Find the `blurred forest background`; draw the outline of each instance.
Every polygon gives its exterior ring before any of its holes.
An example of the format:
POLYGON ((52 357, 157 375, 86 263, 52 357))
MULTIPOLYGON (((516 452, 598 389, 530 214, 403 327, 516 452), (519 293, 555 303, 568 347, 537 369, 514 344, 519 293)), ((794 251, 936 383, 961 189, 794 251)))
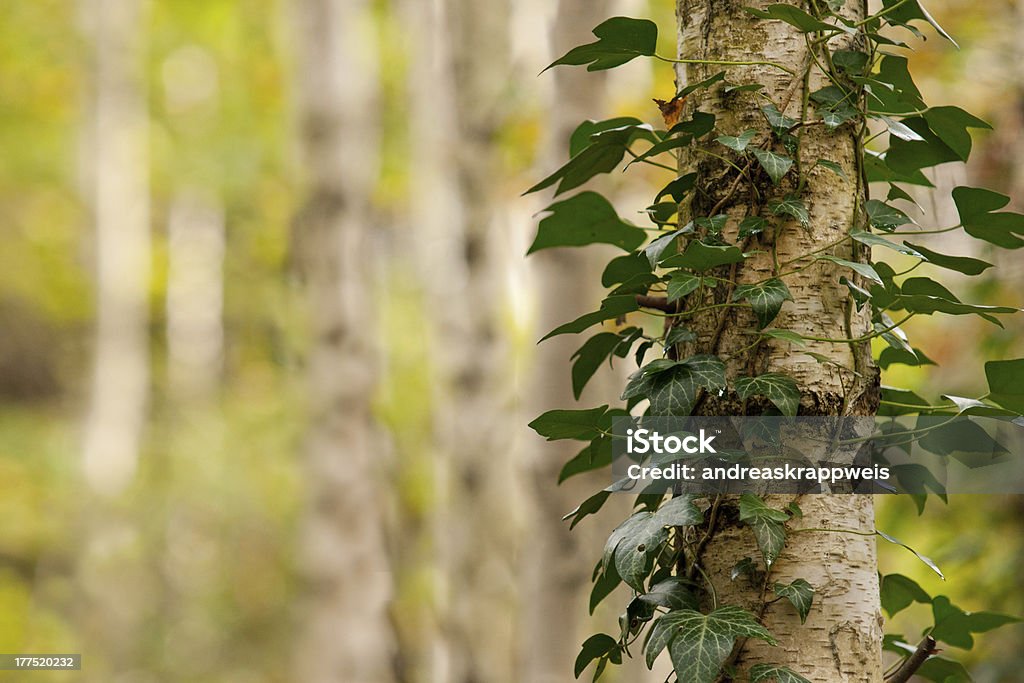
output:
MULTIPOLYGON (((630 114, 656 123, 653 98, 673 95, 670 66, 637 61, 606 76, 564 68, 536 76, 555 56, 590 39, 590 28, 614 14, 655 18, 671 55, 673 7, 669 0, 35 0, 3 3, 0 26, 0 652, 82 652, 82 673, 0 673, 0 680, 132 682, 567 681, 582 637, 614 628, 616 614, 585 615, 590 572, 621 504, 569 533, 560 516, 605 482, 601 476, 555 484, 567 451, 541 442, 524 425, 542 410, 570 404, 569 357, 582 339, 534 344, 543 333, 598 302, 596 260, 567 249, 523 259, 544 199, 519 194, 565 156, 569 132, 581 119, 630 114)), ((930 33, 910 64, 929 101, 961 105, 997 126, 976 138, 978 162, 939 168, 937 198, 922 194, 923 225, 949 225, 951 186, 980 183, 1024 201, 1024 1, 930 0, 927 7, 962 44, 959 51, 930 33)), ((1017 497, 961 497, 929 502, 923 519, 909 500, 879 499, 879 525, 938 561, 949 579, 942 589, 963 607, 1024 614, 1024 502, 1017 497)), ((968 396, 982 390, 984 359, 1020 357, 1024 319, 1010 318, 1004 331, 959 317, 909 322, 908 331, 937 368, 889 367, 882 380, 934 397, 933 386, 968 396)), ((1024 265, 1017 254, 987 255, 983 243, 950 235, 948 252, 1000 260, 995 276, 962 283, 987 303, 1024 307, 1024 265)), ((984 635, 968 658, 977 681, 1019 681, 1024 663, 1024 627, 984 635)), ((623 216, 646 205, 654 177, 635 172, 604 179, 623 216)), ((937 580, 909 554, 880 547, 883 572, 903 572, 933 590, 937 580)), ((614 399, 625 362, 583 396, 594 405, 614 399)), ((910 609, 891 628, 913 639, 930 620, 910 609)), ((618 680, 649 680, 638 667, 624 669, 618 680)))

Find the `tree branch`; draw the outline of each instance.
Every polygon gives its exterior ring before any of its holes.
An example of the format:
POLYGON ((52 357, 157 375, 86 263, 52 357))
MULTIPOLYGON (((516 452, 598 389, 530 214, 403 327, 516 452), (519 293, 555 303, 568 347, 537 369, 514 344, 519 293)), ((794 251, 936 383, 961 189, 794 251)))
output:
POLYGON ((912 653, 894 673, 885 679, 885 683, 906 683, 931 655, 936 652, 935 648, 936 642, 935 638, 929 635, 925 637, 917 647, 914 653, 912 653))

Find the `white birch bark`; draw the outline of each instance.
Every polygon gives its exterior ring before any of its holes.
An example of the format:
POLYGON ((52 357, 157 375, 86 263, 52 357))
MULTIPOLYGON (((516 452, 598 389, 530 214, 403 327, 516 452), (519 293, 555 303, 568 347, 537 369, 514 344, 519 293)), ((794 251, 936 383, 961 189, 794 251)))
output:
POLYGON ((138 0, 83 0, 81 5, 83 25, 92 47, 93 79, 89 103, 91 115, 84 150, 84 172, 95 232, 96 322, 93 369, 88 412, 84 429, 83 470, 86 483, 95 491, 107 496, 121 492, 130 482, 136 469, 146 414, 149 384, 148 316, 147 303, 150 267, 148 125, 143 68, 143 46, 145 42, 144 3, 138 0))
POLYGON ((393 593, 383 515, 387 505, 380 480, 385 445, 372 415, 370 403, 376 380, 376 349, 373 284, 367 270, 374 218, 369 199, 376 176, 377 118, 375 111, 376 58, 369 2, 358 0, 296 0, 294 43, 298 52, 299 140, 308 189, 307 201, 295 221, 296 258, 305 281, 311 338, 308 362, 309 407, 311 412, 306 448, 307 505, 302 523, 299 566, 302 588, 294 661, 295 680, 307 683, 385 683, 396 680, 395 640, 389 608, 393 593))
MULTIPOLYGON (((785 550, 772 569, 773 581, 808 580, 817 591, 807 625, 801 625, 795 611, 774 603, 765 610, 764 623, 779 640, 779 648, 749 641, 736 662, 743 666, 764 662, 787 665, 810 680, 843 683, 880 682, 881 625, 874 537, 848 534, 804 533, 789 536, 785 550)), ((730 375, 781 371, 793 377, 802 388, 802 415, 872 414, 877 404, 877 371, 871 363, 868 345, 812 342, 800 349, 781 341, 772 341, 766 351, 750 361, 742 352, 728 363, 730 375), (833 364, 816 363, 809 353, 819 353, 833 364)), ((863 218, 854 216, 860 188, 854 138, 848 126, 831 133, 819 126, 804 130, 801 154, 809 182, 803 199, 811 214, 809 231, 791 222, 775 239, 780 261, 796 258, 835 241, 863 218), (833 160, 845 170, 846 179, 821 167, 808 171, 818 158, 833 160)), ((677 0, 680 58, 701 60, 774 61, 802 74, 806 52, 804 37, 782 21, 756 21, 740 5, 766 6, 769 2, 731 3, 703 0, 677 0)), ((785 278, 795 302, 787 303, 773 325, 817 337, 844 339, 860 337, 871 330, 869 317, 850 310, 847 292, 826 262, 785 278)), ((751 606, 758 603, 758 592, 730 579, 730 569, 742 556, 758 557, 749 529, 727 522, 718 531, 703 557, 710 577, 718 589, 718 602, 751 606)), ((873 531, 873 502, 869 495, 812 495, 798 501, 805 515, 799 526, 873 531)), ((697 342, 685 352, 714 352, 725 358, 750 342, 742 330, 756 326, 750 312, 731 313, 724 320, 710 315, 694 322, 697 342)), ((719 132, 735 135, 748 128, 766 128, 753 98, 730 100, 717 89, 695 93, 688 105, 716 115, 719 132)), ((770 66, 731 68, 729 78, 738 83, 764 83, 764 92, 792 117, 799 118, 803 83, 770 66)), ((726 195, 726 183, 715 182, 724 169, 715 161, 702 157, 683 161, 700 172, 699 184, 707 192, 695 199, 694 214, 703 215, 726 195)), ((755 243, 750 249, 764 248, 764 253, 747 260, 735 273, 737 282, 755 282, 771 275, 773 265, 768 249, 755 243)), ((677 73, 681 84, 696 82, 723 69, 706 65, 680 65, 677 73)), ((738 406, 726 400, 705 402, 703 412, 725 414, 738 406)), ((722 208, 737 221, 746 202, 742 192, 722 208)), ((864 253, 847 245, 834 255, 851 260, 863 260, 864 253)), ((864 2, 848 2, 846 10, 852 18, 864 16, 864 2)), ((824 86, 820 72, 811 78, 811 91, 824 86)), ((785 497, 770 503, 786 504, 785 497)))

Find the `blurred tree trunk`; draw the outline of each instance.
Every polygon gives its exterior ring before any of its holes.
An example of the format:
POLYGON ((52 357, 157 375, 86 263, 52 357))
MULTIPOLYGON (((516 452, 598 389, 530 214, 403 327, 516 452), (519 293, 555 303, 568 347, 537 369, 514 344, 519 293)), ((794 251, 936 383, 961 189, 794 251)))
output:
MULTIPOLYGON (((585 524, 572 531, 560 518, 596 490, 606 486, 605 475, 576 477, 558 485, 558 474, 563 465, 579 450, 566 442, 532 446, 528 462, 527 503, 530 554, 522 569, 522 612, 520 656, 523 679, 540 683, 554 683, 566 680, 582 640, 591 575, 590 559, 596 560, 603 530, 599 524, 585 524), (547 558, 544 562, 531 561, 537 557, 547 558)), ((579 314, 581 304, 597 299, 599 264, 591 251, 566 248, 541 252, 531 257, 538 294, 538 327, 535 339, 579 314)), ((547 170, 564 163, 570 134, 583 120, 603 118, 605 74, 564 68, 551 71, 555 86, 548 108, 551 114, 542 162, 547 170)), ((574 401, 566 365, 581 341, 573 335, 555 337, 536 347, 536 360, 528 395, 530 417, 548 410, 570 406, 574 401)), ((559 0, 550 38, 551 55, 559 55, 592 39, 590 30, 609 15, 608 0, 559 0)), ((612 395, 616 389, 602 385, 603 376, 598 374, 588 391, 612 395)))
POLYGON ((147 303, 150 267, 148 125, 143 67, 144 25, 143 3, 138 0, 82 0, 82 18, 92 45, 93 78, 85 159, 89 201, 95 227, 96 325, 93 372, 88 414, 85 425, 83 463, 85 478, 93 490, 106 494, 116 494, 129 483, 135 471, 146 414, 149 383, 148 318, 147 303))
POLYGON ((376 348, 373 283, 366 267, 372 258, 371 232, 375 219, 370 200, 377 174, 378 117, 375 109, 377 56, 368 0, 296 0, 294 42, 298 51, 297 89, 302 160, 309 188, 307 201, 295 219, 295 257, 306 286, 311 339, 308 360, 308 383, 311 418, 306 447, 307 508, 302 523, 299 569, 303 582, 294 663, 294 680, 306 683, 386 683, 397 679, 395 641, 389 610, 393 584, 383 517, 387 506, 380 478, 385 445, 369 406, 376 381, 376 348))
POLYGON ((147 412, 149 386, 148 301, 150 258, 148 131, 144 61, 147 19, 143 2, 134 0, 82 0, 79 6, 82 27, 91 52, 91 79, 82 156, 84 186, 94 225, 96 323, 93 354, 93 371, 83 438, 82 469, 89 495, 83 499, 82 542, 76 569, 81 599, 75 601, 76 624, 94 658, 88 675, 92 681, 111 680, 140 663, 141 629, 151 616, 146 600, 152 589, 146 569, 141 566, 139 522, 119 508, 115 498, 131 484, 136 471, 147 412))
POLYGON ((434 539, 438 560, 437 613, 433 680, 455 683, 520 681, 514 672, 515 605, 513 554, 515 550, 515 464, 510 456, 511 374, 506 336, 501 327, 506 250, 501 249, 500 204, 502 197, 498 136, 509 102, 509 4, 507 0, 446 0, 435 4, 415 2, 407 6, 419 39, 410 85, 413 144, 413 223, 418 234, 418 259, 428 267, 422 274, 432 323, 431 343, 437 378, 433 404, 435 412, 435 472, 438 496, 434 539))
MULTIPOLYGON (((780 642, 777 648, 749 641, 735 662, 743 667, 762 662, 784 664, 810 680, 850 683, 881 682, 881 628, 872 499, 871 495, 830 495, 800 496, 803 517, 798 526, 855 529, 868 535, 813 533, 792 535, 771 569, 771 580, 787 584, 802 577, 817 591, 808 621, 803 626, 794 610, 768 606, 761 621, 780 642)), ((801 415, 872 415, 878 400, 878 372, 871 360, 869 343, 809 342, 803 350, 775 340, 754 356, 741 350, 750 343, 745 331, 756 324, 750 311, 730 308, 692 318, 696 342, 684 345, 685 355, 710 352, 726 358, 729 376, 782 372, 794 378, 802 390, 801 415), (807 352, 823 355, 830 364, 815 362, 807 352)), ((799 150, 808 178, 802 198, 810 213, 809 231, 790 221, 774 233, 774 247, 781 262, 814 252, 863 222, 864 189, 856 182, 860 169, 852 126, 830 131, 819 126, 804 129, 799 150), (811 167, 819 157, 834 161, 844 169, 846 177, 811 167)), ((753 55, 787 65, 796 74, 805 70, 807 56, 804 36, 784 22, 755 20, 739 4, 688 0, 677 0, 680 58, 691 60, 744 60, 753 55)), ((820 264, 785 278, 792 297, 773 324, 805 335, 841 339, 861 337, 872 330, 868 311, 857 312, 831 267, 820 264)), ((703 556, 707 573, 717 590, 718 602, 754 608, 760 601, 759 591, 747 582, 731 580, 731 569, 743 556, 759 557, 751 532, 738 523, 731 511, 736 502, 729 500, 703 556)), ((693 216, 706 216, 717 204, 734 225, 753 203, 744 186, 734 195, 724 183, 713 182, 731 173, 718 159, 695 155, 681 160, 684 169, 698 171, 697 184, 705 190, 695 196, 690 207, 693 216)), ((790 116, 800 117, 801 86, 816 90, 828 83, 820 72, 814 70, 808 83, 772 68, 754 66, 732 69, 729 77, 739 83, 763 83, 765 94, 790 116)), ((709 89, 687 106, 715 114, 719 131, 733 133, 750 128, 763 130, 764 122, 753 98, 741 104, 726 99, 721 89, 709 89)), ((759 281, 775 272, 769 244, 757 238, 743 250, 763 249, 735 270, 736 283, 759 281)), ((732 394, 706 398, 698 409, 702 415, 742 414, 747 405, 732 394)), ((678 65, 677 76, 680 85, 697 82, 720 70, 713 65, 678 65)), ((716 290, 686 304, 692 307, 721 303, 731 292, 716 290)), ((855 21, 866 15, 866 2, 847 3, 843 13, 855 21)), ((846 246, 838 255, 854 261, 865 261, 865 249, 846 246)), ((777 496, 770 504, 782 507, 792 496, 777 496)), ((839 49, 842 43, 835 41, 829 47, 839 49)))

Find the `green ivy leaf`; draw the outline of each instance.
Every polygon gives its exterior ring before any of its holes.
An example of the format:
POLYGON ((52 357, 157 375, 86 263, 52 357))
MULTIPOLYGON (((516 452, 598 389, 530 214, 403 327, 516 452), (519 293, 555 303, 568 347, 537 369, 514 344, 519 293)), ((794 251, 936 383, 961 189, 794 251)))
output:
POLYGON ((782 200, 772 200, 768 205, 770 210, 777 216, 788 215, 796 219, 805 227, 809 226, 810 222, 810 216, 805 204, 797 197, 793 195, 788 195, 782 200))
POLYGON ((694 497, 689 495, 677 495, 659 507, 654 519, 663 525, 676 527, 696 525, 703 522, 703 515, 694 502, 694 497))
POLYGON ((681 325, 674 325, 669 332, 664 341, 665 345, 670 347, 677 344, 694 340, 696 336, 692 331, 681 325))
POLYGON ((673 231, 660 236, 652 241, 644 250, 644 254, 647 258, 652 269, 656 267, 662 256, 675 239, 684 233, 691 232, 692 228, 688 227, 673 231))
POLYGON ((879 246, 884 247, 905 255, 914 257, 923 258, 922 254, 910 245, 905 244, 903 245, 895 243, 885 238, 872 233, 859 230, 854 230, 850 232, 850 237, 856 241, 869 246, 879 246))
POLYGON ((796 344, 800 346, 806 346, 806 342, 801 335, 791 330, 781 329, 762 329, 762 334, 767 337, 781 340, 796 344))
POLYGON ((962 161, 967 161, 973 144, 967 128, 974 128, 991 129, 991 125, 984 121, 955 106, 931 107, 925 112, 924 117, 932 131, 951 149, 959 156, 962 161))
POLYGON ((661 617, 653 626, 645 648, 645 658, 648 668, 652 668, 655 660, 663 649, 668 648, 678 679, 690 683, 712 683, 717 677, 737 638, 757 638, 774 645, 775 640, 750 612, 734 606, 724 606, 706 615, 693 610, 675 610, 661 617))
POLYGON ((581 246, 599 243, 610 244, 630 252, 645 241, 646 235, 643 230, 620 218, 608 200, 599 194, 587 191, 548 206, 545 211, 551 213, 540 221, 536 237, 527 254, 554 247, 581 246))
POLYGON ((914 348, 910 351, 903 349, 894 348, 890 346, 882 350, 878 359, 878 364, 883 370, 894 364, 900 364, 912 367, 917 367, 927 365, 938 365, 929 358, 918 348, 914 348))
POLYGON ((592 615, 597 606, 615 590, 621 583, 621 579, 616 572, 613 563, 607 567, 602 567, 602 563, 598 562, 595 572, 594 583, 589 600, 589 613, 592 615))
POLYGON ((778 3, 770 5, 763 10, 751 7, 743 7, 744 11, 760 19, 775 19, 783 21, 795 27, 803 32, 814 32, 818 31, 835 32, 840 31, 851 32, 844 26, 838 26, 826 23, 818 19, 796 6, 778 3))
POLYGON ((815 164, 815 166, 820 166, 829 170, 844 179, 848 179, 847 174, 839 164, 833 161, 824 159, 818 159, 815 164))
POLYGON ((793 160, 775 153, 757 148, 752 148, 752 152, 774 183, 777 185, 793 165, 793 160))
POLYGON ((579 333, 598 323, 622 316, 639 308, 634 294, 608 296, 603 302, 599 310, 582 316, 551 331, 540 340, 543 341, 554 336, 569 333, 579 333))
POLYGON ((718 357, 707 355, 697 355, 676 364, 668 370, 652 376, 649 387, 650 415, 688 415, 696 401, 699 392, 702 388, 712 391, 724 388, 726 383, 724 363, 718 357))
POLYGON ((649 20, 624 17, 613 17, 603 22, 593 29, 593 34, 599 39, 595 42, 575 47, 550 65, 545 70, 558 65, 588 65, 588 71, 595 71, 613 68, 629 62, 639 56, 650 56, 655 53, 658 34, 657 24, 649 20))
POLYGON ((606 131, 631 127, 642 127, 644 122, 634 117, 615 117, 613 118, 599 121, 591 120, 586 120, 579 124, 570 136, 569 145, 569 158, 573 157, 581 152, 591 144, 593 136, 606 131))
POLYGON ((882 577, 880 586, 881 604, 891 618, 914 602, 929 604, 933 601, 931 596, 925 591, 913 580, 901 574, 890 574, 882 577))
POLYGON ((785 543, 786 532, 782 524, 790 518, 786 512, 769 508, 761 498, 753 494, 746 493, 741 495, 739 508, 740 520, 745 522, 752 530, 766 565, 769 569, 778 557, 785 543))
POLYGON ((684 272, 675 272, 667 284, 667 299, 669 303, 673 302, 695 291, 700 285, 700 278, 691 274, 684 272))
POLYGON ((778 110, 778 108, 773 104, 762 105, 761 110, 769 124, 776 133, 780 134, 785 132, 797 125, 799 121, 787 116, 778 110))
POLYGON ((619 646, 616 639, 606 634, 595 634, 588 638, 583 644, 580 652, 576 659, 574 669, 574 676, 578 679, 581 674, 591 662, 607 655, 613 651, 617 650, 619 646))
POLYGON ((766 220, 759 216, 748 216, 739 223, 739 231, 738 235, 740 239, 759 234, 764 231, 768 224, 766 220))
POLYGON ((958 662, 940 657, 933 656, 928 658, 916 672, 917 676, 936 683, 971 683, 973 679, 963 665, 958 662))
POLYGON ((651 605, 663 607, 672 610, 686 609, 695 610, 699 609, 699 602, 686 579, 675 577, 671 577, 653 585, 647 593, 641 595, 637 598, 651 605))
POLYGON ((597 370, 612 354, 623 340, 618 334, 607 332, 602 332, 588 339, 575 353, 572 357, 573 362, 571 374, 574 397, 578 400, 587 383, 597 370))
POLYGON ((690 173, 679 177, 667 184, 659 193, 655 198, 654 203, 658 203, 661 199, 667 195, 671 197, 676 203, 681 203, 685 197, 686 193, 693 189, 697 177, 697 173, 690 173))
POLYGON ((571 519, 570 530, 574 528, 579 522, 587 516, 594 514, 600 510, 611 494, 611 491, 605 490, 601 490, 588 498, 567 514, 563 516, 563 521, 567 521, 571 519))
POLYGON ((605 405, 596 408, 583 410, 558 410, 546 411, 527 425, 549 441, 568 439, 583 440, 589 441, 599 436, 605 424, 609 422, 606 418, 609 406, 605 405))
POLYGON ((919 136, 921 140, 890 139, 890 146, 884 160, 888 166, 898 173, 905 174, 953 161, 961 160, 960 155, 952 149, 932 131, 923 117, 915 116, 904 118, 901 122, 919 136))
POLYGON ((617 527, 609 537, 605 545, 602 560, 602 567, 606 569, 613 563, 617 572, 624 582, 639 592, 644 592, 643 584, 653 567, 653 561, 662 544, 668 539, 669 531, 655 519, 655 514, 648 511, 641 511, 633 514, 617 527))
POLYGON ((1024 414, 1024 358, 1001 361, 990 361, 985 364, 985 371, 989 389, 989 398, 1005 408, 1024 414))
POLYGON ((877 200, 867 200, 865 207, 871 225, 884 231, 890 232, 896 228, 913 222, 904 212, 881 201, 877 200))
POLYGON ((791 377, 781 373, 766 373, 755 377, 738 377, 735 381, 735 387, 740 398, 745 399, 755 395, 761 395, 767 397, 779 410, 785 416, 795 416, 799 407, 800 395, 799 387, 791 377))
POLYGON ((743 152, 756 135, 757 131, 749 128, 738 136, 734 136, 722 135, 716 138, 716 141, 731 149, 739 152, 743 152))
POLYGON ((682 361, 662 358, 653 361, 642 367, 631 375, 621 396, 621 400, 628 400, 637 397, 645 396, 649 391, 654 376, 670 369, 682 361))
POLYGON ((560 471, 558 479, 559 484, 575 475, 609 466, 612 462, 612 441, 607 435, 601 435, 586 446, 575 456, 566 463, 560 471))
POLYGON ((929 558, 919 553, 908 545, 886 533, 876 529, 875 533, 880 537, 891 543, 898 545, 906 549, 912 553, 932 570, 941 578, 945 581, 945 576, 934 562, 929 558))
POLYGON ((910 0, 910 2, 901 2, 901 0, 883 0, 883 9, 893 9, 886 14, 886 21, 894 25, 908 26, 910 21, 919 19, 926 21, 943 37, 950 41, 955 46, 959 47, 955 40, 941 27, 918 0, 910 0))
POLYGON ((665 259, 662 265, 673 268, 685 268, 699 272, 703 272, 721 266, 743 261, 745 257, 742 251, 737 247, 729 245, 709 245, 699 240, 691 240, 682 254, 675 254, 665 259))
POLYGON ((811 683, 809 680, 797 674, 790 669, 786 667, 767 664, 759 664, 752 667, 750 671, 750 683, 811 683))
POLYGON ((821 255, 817 259, 828 261, 851 269, 863 277, 873 281, 882 285, 882 279, 871 265, 866 263, 855 262, 829 255, 821 255))
POLYGON ((936 596, 932 601, 933 614, 935 625, 929 632, 936 640, 944 642, 952 646, 964 649, 971 649, 975 643, 971 634, 986 632, 1007 624, 1021 622, 1019 618, 1008 615, 990 612, 979 612, 969 613, 952 604, 947 596, 936 596))
POLYGON ((813 602, 814 589, 805 579, 797 579, 788 585, 776 582, 774 585, 774 591, 777 596, 788 599, 796 609, 800 617, 802 624, 805 623, 813 602))
POLYGON ((952 197, 957 208, 961 222, 966 232, 972 236, 1008 249, 1014 249, 1024 246, 1024 241, 1018 235, 1024 234, 1024 215, 1010 212, 995 212, 1008 204, 1010 200, 1007 196, 983 188, 957 187, 952 192, 952 197))
POLYGON ((987 269, 993 267, 993 264, 977 259, 968 257, 950 256, 933 251, 924 247, 906 242, 906 246, 916 252, 928 262, 938 266, 973 276, 979 275, 987 269))
POLYGON ((735 289, 733 301, 747 300, 750 304, 761 328, 767 327, 777 316, 785 301, 792 301, 792 295, 783 281, 777 277, 759 284, 740 285, 735 289))
POLYGON ((620 164, 631 144, 637 139, 646 139, 652 142, 658 142, 652 128, 648 124, 631 125, 605 130, 592 135, 589 144, 575 155, 565 164, 546 178, 527 190, 524 194, 528 194, 544 189, 557 183, 556 196, 581 185, 597 175, 611 172, 620 164))

